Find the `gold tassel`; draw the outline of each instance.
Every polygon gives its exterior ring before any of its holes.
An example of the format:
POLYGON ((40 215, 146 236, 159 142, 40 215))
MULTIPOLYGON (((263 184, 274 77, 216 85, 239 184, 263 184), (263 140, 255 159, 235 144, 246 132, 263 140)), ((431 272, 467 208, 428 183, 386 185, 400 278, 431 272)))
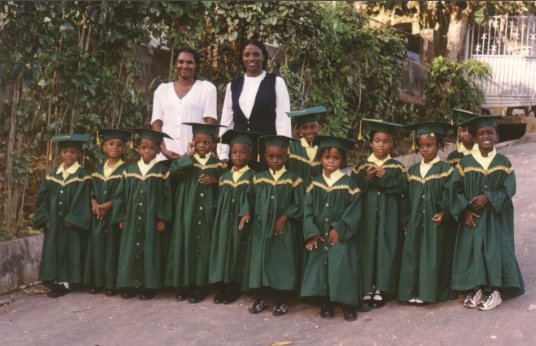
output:
POLYGON ((135 148, 134 147, 134 134, 132 131, 131 135, 130 148, 131 149, 135 148))
POLYGON ((413 136, 412 147, 411 149, 414 153, 416 150, 416 130, 415 132, 414 130, 413 134, 412 138, 413 136))
POLYGON ((260 163, 260 142, 261 141, 257 140, 257 151, 258 149, 257 158, 257 163, 260 163))
POLYGON ((222 140, 222 136, 220 136, 219 145, 219 152, 220 154, 223 153, 223 147, 222 140))
POLYGON ((358 141, 362 141, 363 140, 362 131, 362 121, 363 121, 361 117, 359 124, 359 130, 357 139, 358 141))
POLYGON ((52 140, 50 140, 49 155, 48 160, 51 161, 52 161, 52 159, 53 145, 52 140))
POLYGON ((96 137, 96 142, 97 146, 100 146, 101 144, 101 142, 99 134, 99 130, 97 128, 96 137))
POLYGON ((457 127, 457 133, 456 144, 456 148, 459 148, 461 143, 460 140, 460 127, 457 127))

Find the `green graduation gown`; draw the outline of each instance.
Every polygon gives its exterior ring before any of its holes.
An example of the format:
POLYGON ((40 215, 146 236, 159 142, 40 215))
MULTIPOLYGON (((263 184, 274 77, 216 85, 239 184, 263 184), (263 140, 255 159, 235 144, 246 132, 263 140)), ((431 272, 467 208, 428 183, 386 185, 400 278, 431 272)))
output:
POLYGON ((451 178, 454 168, 446 162, 440 161, 433 165, 423 178, 420 172, 420 163, 411 167, 408 172, 409 189, 408 194, 410 208, 408 228, 403 247, 398 292, 398 300, 405 301, 414 298, 418 298, 426 302, 441 302, 456 297, 450 289, 450 279, 456 230, 448 220, 450 219, 448 211, 449 203, 448 197, 451 178), (444 212, 443 222, 438 225, 430 219, 440 211, 444 212))
POLYGON ((242 285, 243 288, 247 288, 247 283, 242 282, 244 277, 243 273, 246 260, 247 247, 250 233, 250 222, 241 230, 238 229, 240 219, 248 212, 252 217, 253 207, 251 197, 251 186, 253 177, 256 172, 250 168, 235 182, 233 181, 232 172, 229 170, 224 173, 219 182, 218 200, 212 236, 210 251, 209 278, 209 283, 216 283, 220 282, 229 283, 234 282, 242 285))
POLYGON ((65 179, 54 171, 46 175, 45 180, 41 182, 37 198, 37 204, 33 220, 35 227, 45 227, 46 221, 50 225, 45 231, 39 274, 39 281, 50 281, 76 283, 82 283, 83 277, 83 264, 86 252, 88 232, 90 228, 91 216, 90 196, 91 188, 91 175, 81 166, 75 173, 71 174, 65 179), (73 224, 72 228, 68 229, 64 225, 64 221, 73 224))
POLYGON ((211 238, 212 228, 214 224, 216 209, 218 184, 203 185, 198 182, 199 176, 205 174, 218 179, 226 165, 212 155, 204 166, 194 158, 184 155, 181 159, 173 161, 170 167, 170 173, 178 182, 175 198, 175 216, 165 274, 165 286, 180 287, 187 287, 191 285, 204 286, 208 284, 208 278, 211 238))
POLYGON ((309 186, 309 185, 314 177, 321 175, 322 171, 322 167, 319 162, 318 151, 313 161, 311 161, 308 156, 306 150, 299 141, 290 143, 290 153, 286 168, 290 171, 295 173, 304 180, 304 186, 309 186))
POLYGON ((458 165, 462 157, 463 159, 464 155, 464 154, 455 149, 447 156, 447 162, 454 167, 458 165))
POLYGON ((378 290, 393 295, 397 293, 400 264, 400 258, 404 237, 401 220, 402 199, 407 191, 407 183, 406 170, 402 164, 394 159, 390 159, 382 165, 386 173, 380 178, 374 177, 370 182, 366 182, 366 169, 375 164, 364 160, 354 168, 352 175, 363 194, 363 214, 361 220, 360 231, 357 237, 360 258, 362 287, 365 293, 371 291, 373 286, 378 290))
POLYGON ((524 282, 515 256, 514 235, 514 212, 512 200, 516 190, 516 184, 514 171, 510 162, 505 156, 497 153, 486 170, 470 155, 463 158, 452 177, 451 196, 451 211, 453 215, 459 222, 458 234, 455 247, 452 275, 452 289, 460 291, 468 290, 480 286, 484 286, 501 289, 501 294, 508 296, 514 296, 524 294, 524 282), (478 211, 479 217, 475 218, 476 228, 470 229, 464 225, 463 212, 468 206, 471 199, 480 194, 485 194, 490 202, 478 211))
POLYGON ((341 177, 332 187, 328 186, 323 176, 317 176, 309 186, 305 197, 303 234, 306 240, 319 235, 323 237, 324 242, 319 242, 317 248, 306 252, 303 279, 301 287, 301 297, 318 296, 329 296, 330 301, 357 306, 361 298, 361 291, 359 279, 359 262, 356 238, 356 234, 361 216, 361 193, 350 177, 346 176, 341 177), (332 228, 336 229, 340 237, 340 241, 335 245, 330 245, 329 238, 329 232, 332 228))
POLYGON ((255 198, 255 209, 251 236, 248 251, 249 262, 248 279, 248 289, 255 289, 266 287, 282 290, 296 290, 299 279, 298 275, 300 261, 298 248, 305 245, 300 241, 303 237, 300 225, 303 218, 303 207, 304 191, 303 180, 294 173, 286 170, 276 182, 268 170, 256 175, 253 179, 253 191, 255 198), (273 233, 275 222, 284 214, 289 217, 280 236, 273 233))
POLYGON ((92 227, 89 239, 84 275, 84 284, 109 289, 115 289, 115 283, 117 275, 117 269, 121 231, 116 224, 112 224, 113 209, 116 203, 118 189, 123 173, 128 164, 123 164, 118 167, 106 178, 104 174, 104 165, 99 165, 96 170, 92 175, 92 197, 95 198, 98 204, 106 203, 112 201, 112 208, 104 218, 100 220, 92 213, 92 227))
POLYGON ((141 173, 137 163, 129 164, 124 172, 119 187, 117 203, 113 209, 113 217, 114 223, 124 220, 126 224, 121 236, 116 286, 119 288, 142 287, 149 289, 158 289, 162 287, 162 280, 166 231, 160 233, 156 230, 159 219, 169 223, 171 219, 171 203, 169 175, 166 165, 160 162, 154 165, 145 176, 141 173))

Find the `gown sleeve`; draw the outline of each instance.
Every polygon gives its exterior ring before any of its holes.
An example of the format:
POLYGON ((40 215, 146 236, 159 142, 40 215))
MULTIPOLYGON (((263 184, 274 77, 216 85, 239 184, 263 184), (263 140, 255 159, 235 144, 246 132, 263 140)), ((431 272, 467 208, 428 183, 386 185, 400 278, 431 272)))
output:
POLYGON ((349 240, 356 234, 361 217, 361 193, 356 192, 351 198, 348 206, 340 219, 334 222, 332 222, 330 226, 336 230, 339 235, 341 242, 344 242, 349 240))
POLYGON ((511 200, 514 195, 516 191, 516 184, 515 175, 513 171, 508 174, 501 188, 497 190, 491 191, 485 191, 484 193, 487 197, 491 206, 497 214, 500 214, 503 209, 506 205, 506 203, 511 203, 511 200))
POLYGON ((50 193, 47 181, 43 180, 40 184, 37 196, 37 200, 36 209, 34 214, 33 221, 34 227, 39 228, 44 227, 44 224, 49 221, 50 217, 50 193))

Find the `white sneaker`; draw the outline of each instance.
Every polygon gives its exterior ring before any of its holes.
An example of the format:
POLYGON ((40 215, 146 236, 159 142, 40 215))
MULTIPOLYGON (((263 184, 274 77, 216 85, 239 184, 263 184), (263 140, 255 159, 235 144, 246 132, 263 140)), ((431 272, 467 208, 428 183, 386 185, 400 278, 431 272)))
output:
POLYGON ((464 307, 469 308, 476 308, 477 306, 480 302, 482 300, 483 294, 482 290, 479 288, 475 288, 477 289, 474 289, 469 293, 464 301, 464 307))
POLYGON ((502 299, 500 294, 498 290, 497 291, 496 289, 491 292, 485 295, 482 299, 478 304, 478 309, 484 311, 490 310, 494 308, 502 303, 502 299))

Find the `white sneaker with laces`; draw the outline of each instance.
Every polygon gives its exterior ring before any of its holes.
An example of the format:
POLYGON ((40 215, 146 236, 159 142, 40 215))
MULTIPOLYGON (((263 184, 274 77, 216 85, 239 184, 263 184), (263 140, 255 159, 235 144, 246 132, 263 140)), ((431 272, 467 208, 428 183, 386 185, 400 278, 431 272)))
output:
POLYGON ((500 294, 498 290, 497 291, 496 289, 491 292, 486 294, 478 304, 478 309, 484 311, 490 310, 494 308, 502 303, 502 299, 500 294))
POLYGON ((482 300, 483 294, 482 290, 479 288, 475 288, 477 289, 474 289, 469 293, 464 301, 464 307, 469 308, 476 308, 477 306, 480 302, 482 300))

